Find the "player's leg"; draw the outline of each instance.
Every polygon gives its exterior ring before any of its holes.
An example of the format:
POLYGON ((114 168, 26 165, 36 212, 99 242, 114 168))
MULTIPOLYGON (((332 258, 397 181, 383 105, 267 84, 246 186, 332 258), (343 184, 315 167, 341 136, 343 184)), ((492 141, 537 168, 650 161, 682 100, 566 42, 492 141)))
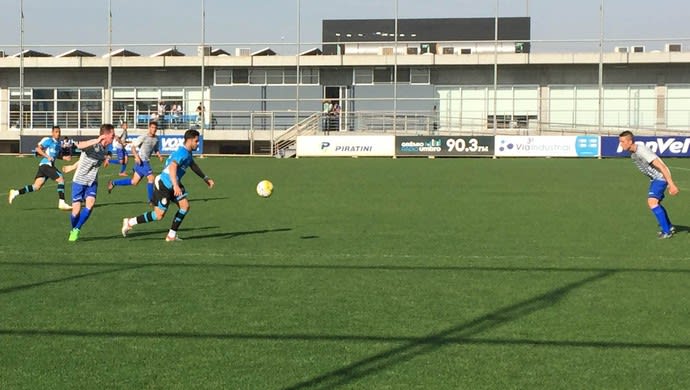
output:
POLYGON ((122 148, 118 150, 118 157, 120 161, 121 166, 120 171, 118 174, 120 176, 127 176, 126 171, 128 159, 127 152, 125 148, 122 148))
POLYGON ((79 236, 79 229, 76 227, 80 219, 82 201, 84 201, 86 192, 87 186, 72 182, 72 211, 70 215, 71 229, 68 241, 76 241, 79 236))
POLYGON ((668 184, 664 181, 658 180, 654 180, 650 183, 647 202, 649 207, 656 219, 661 229, 659 236, 659 238, 668 238, 672 236, 670 220, 668 218, 667 213, 660 203, 664 198, 664 193, 668 184))
POLYGON ((177 235, 177 231, 178 231, 181 224, 185 217, 189 213, 190 206, 189 202, 187 198, 187 194, 182 184, 181 187, 183 194, 175 199, 178 206, 178 210, 174 217, 172 222, 171 227, 166 237, 166 241, 173 241, 180 240, 177 235))
POLYGON ((174 195, 172 190, 167 188, 161 184, 159 189, 154 190, 153 201, 155 206, 153 211, 144 212, 144 213, 136 217, 124 218, 122 224, 122 234, 125 238, 128 232, 136 225, 139 224, 152 222, 160 220, 165 216, 169 204, 174 201, 174 195))
POLYGON ((155 177, 151 171, 148 172, 151 172, 147 176, 147 192, 149 203, 153 204, 154 181, 155 177))
POLYGON ((51 176, 52 179, 56 181, 57 185, 58 203, 58 208, 62 210, 70 210, 73 208, 65 202, 65 182, 63 176, 56 168, 51 169, 55 172, 55 177, 51 176))
POLYGON ((135 171, 135 172, 132 177, 132 178, 127 177, 122 179, 114 180, 110 180, 108 183, 108 193, 111 193, 115 186, 129 186, 136 185, 140 179, 140 178, 139 174, 135 171))

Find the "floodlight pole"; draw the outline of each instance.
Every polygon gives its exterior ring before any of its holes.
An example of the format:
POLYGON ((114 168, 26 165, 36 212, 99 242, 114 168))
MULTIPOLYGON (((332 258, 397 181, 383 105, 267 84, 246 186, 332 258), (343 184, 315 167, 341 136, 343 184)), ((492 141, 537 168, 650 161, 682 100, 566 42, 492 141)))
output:
MULTIPOLYGON (((108 0, 108 63, 107 88, 106 109, 110 118, 106 123, 113 123, 112 100, 112 33, 112 0, 108 0)), ((123 119, 126 121, 126 118, 123 119)))
POLYGON ((598 109, 599 113, 598 118, 598 131, 601 136, 603 129, 603 54, 604 32, 604 0, 601 0, 600 5, 600 32, 599 53, 598 76, 598 87, 599 91, 598 102, 598 109))
POLYGON ((393 106, 393 133, 397 134, 397 75, 397 62, 398 40, 398 0, 395 0, 395 8, 394 31, 394 58, 393 81, 393 91, 394 95, 393 106))
POLYGON ((493 77, 493 88, 494 92, 493 101, 493 127, 494 137, 497 133, 497 87, 498 67, 497 63, 498 57, 498 22, 499 4, 499 0, 496 0, 495 5, 494 32, 494 54, 493 77))
POLYGON ((206 108, 205 101, 205 57, 206 53, 205 42, 205 0, 201 0, 201 73, 200 77, 201 83, 201 94, 200 131, 202 140, 204 139, 205 131, 206 108))
POLYGON ((20 5, 20 78, 19 76, 20 95, 19 102, 20 106, 19 113, 19 152, 22 153, 22 141, 24 125, 23 121, 24 113, 24 101, 23 103, 24 95, 24 23, 23 0, 21 0, 20 5))
POLYGON ((299 127, 300 119, 300 86, 301 82, 300 67, 301 36, 301 0, 297 0, 297 37, 296 44, 297 42, 296 63, 296 103, 295 107, 296 111, 296 121, 295 125, 299 127))

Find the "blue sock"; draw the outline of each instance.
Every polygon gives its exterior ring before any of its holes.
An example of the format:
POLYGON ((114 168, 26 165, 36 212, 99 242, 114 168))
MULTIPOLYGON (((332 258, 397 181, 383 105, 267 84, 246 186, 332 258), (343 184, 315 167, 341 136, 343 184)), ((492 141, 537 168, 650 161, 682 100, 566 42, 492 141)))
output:
POLYGON ((152 183, 147 183, 147 188, 148 198, 149 202, 152 202, 154 189, 154 184, 152 183))
POLYGON ((74 215, 70 214, 71 224, 72 228, 75 228, 79 219, 79 215, 74 215))
POLYGON ((114 186, 127 186, 132 185, 132 180, 129 178, 124 178, 122 179, 114 180, 113 183, 114 186))
POLYGON ((125 164, 121 164, 121 166, 120 173, 124 173, 126 170, 127 165, 125 164))
POLYGON ((115 159, 111 159, 110 161, 109 159, 109 164, 119 164, 120 162, 120 161, 115 159))
POLYGON ((91 212, 91 209, 85 208, 83 210, 82 208, 80 215, 79 214, 79 219, 75 227, 76 228, 81 229, 81 228, 85 223, 89 217, 91 212))
POLYGON ((671 222, 667 212, 665 208, 660 204, 659 203, 659 207, 663 210, 665 218, 669 226, 669 227, 673 226, 672 222, 671 222))
POLYGON ((670 225, 668 220, 667 219, 666 214, 663 208, 659 205, 651 209, 652 212, 656 218, 660 227, 661 227, 662 233, 666 233, 666 234, 670 233, 670 225))

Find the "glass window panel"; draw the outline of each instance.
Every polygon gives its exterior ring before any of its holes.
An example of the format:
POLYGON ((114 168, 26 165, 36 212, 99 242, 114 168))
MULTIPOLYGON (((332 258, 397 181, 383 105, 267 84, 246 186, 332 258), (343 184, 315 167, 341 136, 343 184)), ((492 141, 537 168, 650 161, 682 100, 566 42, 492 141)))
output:
POLYGON ((374 69, 374 83, 388 83, 392 82, 392 68, 378 68, 374 69))
POLYGON ((258 85, 266 84, 266 70, 262 69, 251 69, 249 75, 249 83, 252 84, 260 84, 258 85))
POLYGON ((58 89, 57 92, 57 98, 60 99, 73 99, 75 100, 79 98, 79 90, 75 88, 73 89, 58 89))
POLYGON ((102 89, 98 88, 99 89, 83 88, 81 89, 80 90, 80 95, 81 99, 98 99, 98 100, 102 99, 102 89))
POLYGON ((283 84, 283 69, 269 68, 271 69, 266 69, 266 83, 269 84, 283 84))
POLYGON ((54 97, 54 90, 52 89, 34 89, 32 90, 33 98, 36 99, 53 99, 54 97))
POLYGON ((218 85, 227 85, 231 84, 232 80, 232 70, 230 69, 216 69, 215 74, 215 84, 218 85))
POLYGON ((354 69, 355 79, 355 84, 372 84, 373 82, 373 69, 369 68, 356 68, 354 69))
POLYGON ((284 83, 287 84, 297 84, 297 72, 296 68, 287 68, 285 69, 284 70, 284 83))
POLYGON ((232 72, 232 83, 235 84, 247 84, 249 81, 249 73, 248 69, 233 69, 232 72))
POLYGON ((430 72, 429 68, 410 68, 410 82, 413 84, 430 84, 430 72))

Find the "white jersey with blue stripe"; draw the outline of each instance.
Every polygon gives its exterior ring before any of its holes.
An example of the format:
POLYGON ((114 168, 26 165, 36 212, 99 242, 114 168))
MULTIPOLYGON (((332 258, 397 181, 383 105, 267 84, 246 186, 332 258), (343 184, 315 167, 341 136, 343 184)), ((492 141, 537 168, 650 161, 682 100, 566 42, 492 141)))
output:
POLYGON ((637 167, 643 174, 647 176, 652 180, 661 180, 665 181, 662 173, 657 168, 652 165, 652 162, 658 158, 658 156, 648 148, 644 145, 638 144, 635 152, 631 154, 631 158, 637 167))
MULTIPOLYGON (((44 152, 54 160, 56 160, 59 154, 61 147, 61 142, 51 137, 44 137, 39 143, 40 147, 44 150, 44 152)), ((39 165, 54 165, 48 158, 44 157, 40 160, 39 165)))
POLYGON ((188 167, 190 167, 193 162, 192 152, 188 150, 183 146, 180 146, 177 150, 170 155, 166 161, 163 169, 160 175, 160 179, 167 188, 172 188, 173 186, 170 177, 170 165, 174 160, 177 164, 177 169, 176 171, 178 184, 184 175, 188 167))

